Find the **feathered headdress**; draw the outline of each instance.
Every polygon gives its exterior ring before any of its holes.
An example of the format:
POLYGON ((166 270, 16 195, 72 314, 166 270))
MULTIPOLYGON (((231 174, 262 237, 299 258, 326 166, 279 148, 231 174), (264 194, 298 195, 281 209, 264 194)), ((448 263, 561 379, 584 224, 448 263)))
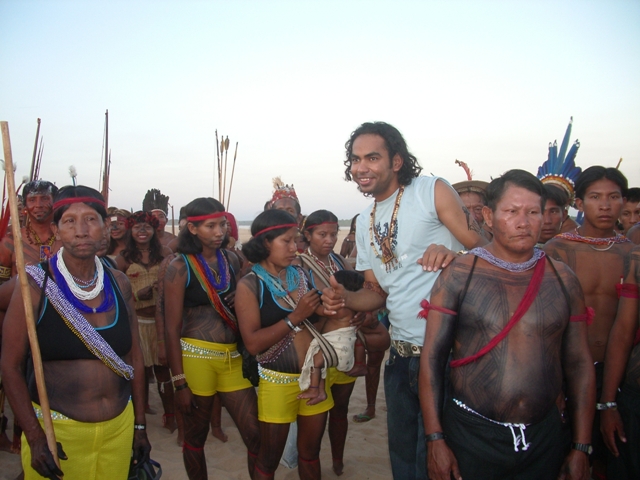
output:
POLYGON ((277 201, 283 198, 291 198, 299 203, 299 201, 293 185, 288 185, 283 183, 280 177, 274 177, 273 182, 274 192, 271 201, 271 205, 277 201))
POLYGON ((573 117, 570 117, 570 121, 566 130, 559 152, 557 146, 557 140, 549 144, 549 149, 548 158, 538 170, 537 177, 544 184, 550 184, 560 186, 568 193, 571 205, 573 205, 575 194, 575 182, 582 171, 580 167, 576 167, 574 161, 581 143, 577 139, 567 153, 571 131, 572 129, 573 117))
POLYGON ((137 211, 129 216, 126 220, 126 225, 127 229, 131 229, 134 225, 142 223, 146 223, 152 226, 154 230, 158 228, 159 224, 159 220, 151 215, 151 213, 146 211, 137 211))

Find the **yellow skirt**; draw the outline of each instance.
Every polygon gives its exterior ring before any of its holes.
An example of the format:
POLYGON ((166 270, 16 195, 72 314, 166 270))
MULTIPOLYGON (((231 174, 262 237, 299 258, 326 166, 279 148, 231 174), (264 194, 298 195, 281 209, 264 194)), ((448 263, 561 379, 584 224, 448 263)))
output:
MULTIPOLYGON (((134 425, 133 405, 130 400, 123 412, 115 418, 106 421, 93 423, 76 421, 68 418, 58 412, 52 411, 52 415, 56 441, 60 443, 69 460, 60 461, 65 480, 127 480, 132 452, 134 425)), ((31 468, 31 457, 29 445, 23 433, 21 453, 25 480, 40 480, 44 478, 31 468)), ((42 426, 43 426, 42 414, 37 404, 32 404, 42 426)))

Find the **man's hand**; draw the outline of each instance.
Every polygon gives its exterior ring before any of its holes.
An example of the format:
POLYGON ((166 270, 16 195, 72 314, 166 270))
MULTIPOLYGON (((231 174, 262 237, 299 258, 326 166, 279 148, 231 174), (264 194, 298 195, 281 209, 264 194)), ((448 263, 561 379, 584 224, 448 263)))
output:
POLYGON ((347 291, 344 286, 338 283, 333 276, 330 279, 330 287, 323 290, 321 298, 324 308, 324 316, 330 316, 335 315, 339 309, 344 307, 346 304, 347 291))
POLYGON ((150 452, 151 450, 151 446, 148 440, 147 435, 145 430, 134 430, 133 449, 133 462, 135 466, 146 461, 149 459, 150 452))
POLYGON ((572 449, 568 456, 566 458, 561 468, 558 480, 590 480, 590 471, 588 455, 585 453, 572 449))
POLYGON ((191 416, 194 409, 198 408, 196 404, 192 393, 189 387, 178 390, 174 392, 174 399, 175 405, 181 413, 191 416))
MULTIPOLYGON (((31 456, 31 467, 42 476, 51 480, 60 480, 64 474, 56 464, 50 451, 47 442, 45 435, 30 444, 31 456)), ((62 450, 61 445, 58 442, 58 452, 63 454, 58 457, 64 460, 68 459, 62 450)))
POLYGON ((448 266, 456 257, 456 253, 450 250, 443 245, 431 244, 427 248, 422 257, 416 262, 422 266, 424 271, 435 272, 448 266))
POLYGON ((621 442, 626 443, 627 439, 624 430, 624 426, 619 412, 615 409, 608 409, 600 412, 600 423, 601 421, 600 429, 603 436, 603 439, 607 447, 616 458, 620 455, 616 444, 615 438, 616 432, 621 442))
POLYGON ((437 440, 428 443, 427 466, 429 480, 450 480, 452 476, 457 480, 462 480, 462 478, 457 461, 453 453, 446 444, 445 440, 437 440))

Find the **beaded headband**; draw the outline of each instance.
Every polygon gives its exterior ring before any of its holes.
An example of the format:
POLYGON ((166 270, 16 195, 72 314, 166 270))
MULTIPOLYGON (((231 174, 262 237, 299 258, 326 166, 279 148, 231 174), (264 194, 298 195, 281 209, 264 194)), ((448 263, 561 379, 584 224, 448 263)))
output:
POLYGON ((316 227, 323 225, 338 225, 338 222, 329 221, 325 221, 317 224, 308 225, 304 227, 304 230, 310 230, 316 227))
POLYGON ((265 228, 261 230, 252 236, 255 238, 269 231, 286 228, 288 229, 292 228, 296 228, 299 226, 295 223, 289 223, 285 224, 277 225, 265 228))
POLYGON ((152 208, 151 213, 156 212, 160 212, 164 214, 166 218, 167 214, 164 210, 156 208, 157 209, 153 209, 152 208))
POLYGON ((141 223, 147 223, 155 229, 159 226, 159 222, 157 218, 153 217, 150 212, 144 211, 139 211, 132 214, 126 221, 126 228, 131 229, 135 225, 141 223))
POLYGON ((216 212, 214 213, 197 216, 191 216, 187 217, 187 221, 192 222, 196 222, 203 221, 208 219, 212 219, 216 218, 223 217, 227 218, 227 213, 229 212, 216 212))
POLYGON ((98 204, 106 208, 105 202, 97 198, 93 197, 72 197, 56 201, 53 205, 53 210, 57 210, 63 206, 76 203, 87 203, 85 204, 93 203, 98 204))

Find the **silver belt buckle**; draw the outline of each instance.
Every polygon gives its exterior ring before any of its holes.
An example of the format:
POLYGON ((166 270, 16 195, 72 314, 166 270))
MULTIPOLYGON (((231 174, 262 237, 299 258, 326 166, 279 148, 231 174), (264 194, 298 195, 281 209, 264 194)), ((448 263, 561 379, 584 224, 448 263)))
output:
POLYGON ((421 347, 417 345, 411 344, 411 343, 399 340, 393 340, 393 345, 396 350, 401 357, 419 357, 421 354, 421 347))

